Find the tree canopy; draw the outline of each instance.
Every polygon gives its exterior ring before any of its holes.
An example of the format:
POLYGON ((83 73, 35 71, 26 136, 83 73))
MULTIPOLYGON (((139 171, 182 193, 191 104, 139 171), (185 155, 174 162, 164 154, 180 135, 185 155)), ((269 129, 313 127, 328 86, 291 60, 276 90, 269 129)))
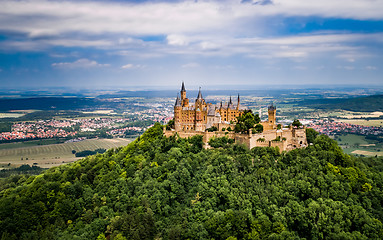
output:
MULTIPOLYGON (((235 132, 240 133, 238 132, 245 133, 249 133, 249 131, 255 127, 260 121, 260 118, 258 114, 256 114, 254 115, 251 110, 247 110, 249 111, 245 111, 243 115, 237 117, 237 121, 235 126, 234 129, 235 132)), ((255 131, 259 131, 260 127, 258 126, 255 131)), ((263 126, 262 129, 263 131, 263 126)))
POLYGON ((70 164, 52 168, 37 176, 18 175, 2 179, 0 183, 0 229, 2 239, 222 239, 383 239, 383 191, 383 163, 382 158, 356 158, 343 153, 335 141, 322 134, 314 138, 313 144, 303 149, 297 149, 281 154, 276 148, 248 148, 221 139, 217 144, 217 148, 204 150, 201 136, 184 139, 176 136, 167 138, 162 135, 162 126, 157 124, 128 146, 110 150, 102 154, 90 156, 70 164))

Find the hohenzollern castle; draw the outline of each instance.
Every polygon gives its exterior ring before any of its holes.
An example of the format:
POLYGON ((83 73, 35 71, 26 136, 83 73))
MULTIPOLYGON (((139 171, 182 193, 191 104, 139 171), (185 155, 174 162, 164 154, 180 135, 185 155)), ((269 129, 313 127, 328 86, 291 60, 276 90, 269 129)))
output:
POLYGON ((211 138, 216 137, 221 137, 225 136, 235 140, 235 142, 243 144, 250 148, 257 147, 279 147, 280 151, 286 151, 302 147, 307 146, 305 127, 299 128, 291 126, 278 128, 276 120, 276 107, 272 105, 268 107, 268 120, 260 123, 263 127, 263 132, 254 133, 251 131, 247 134, 233 132, 238 117, 245 113, 246 108, 240 106, 240 99, 239 94, 234 104, 231 97, 227 103, 222 103, 217 104, 207 103, 203 97, 200 88, 194 104, 190 102, 186 95, 186 90, 183 82, 180 93, 177 97, 174 108, 174 128, 169 130, 164 129, 164 135, 169 136, 176 134, 180 137, 189 137, 202 134, 206 149, 209 147, 208 143, 211 138), (215 131, 207 131, 214 127, 215 131))

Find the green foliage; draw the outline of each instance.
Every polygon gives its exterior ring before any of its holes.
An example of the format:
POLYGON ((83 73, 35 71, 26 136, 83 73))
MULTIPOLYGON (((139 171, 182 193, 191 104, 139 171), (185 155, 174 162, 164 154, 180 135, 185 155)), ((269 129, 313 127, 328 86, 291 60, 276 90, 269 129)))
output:
POLYGON ((281 141, 281 137, 279 136, 276 137, 276 138, 271 141, 281 141))
POLYGON ((307 141, 309 144, 314 142, 316 138, 319 134, 318 132, 311 128, 307 128, 306 131, 306 135, 307 141))
POLYGON ((193 239, 382 239, 383 233, 383 190, 383 158, 357 158, 344 154, 335 141, 323 135, 318 136, 308 148, 281 153, 276 148, 258 147, 249 150, 245 146, 227 143, 222 147, 206 150, 202 148, 202 135, 186 139, 175 136, 167 138, 162 136, 162 125, 157 124, 126 147, 107 151, 103 154, 89 156, 74 163, 52 168, 37 176, 19 175, 0 180, 0 226, 2 239, 193 239))
POLYGON ((231 139, 227 137, 217 137, 219 138, 214 137, 210 139, 209 142, 208 142, 211 147, 215 148, 226 147, 230 144, 234 143, 234 139, 231 139))
POLYGON ((331 110, 340 109, 357 112, 368 112, 383 111, 383 95, 372 95, 367 97, 345 98, 331 99, 327 99, 307 100, 300 102, 300 104, 307 107, 308 106, 315 108, 331 110))
POLYGON ((292 124, 293 128, 294 127, 300 128, 302 126, 301 122, 297 119, 295 119, 292 124))
POLYGON ((175 122, 174 119, 171 119, 166 126, 166 130, 169 130, 174 129, 175 122))
POLYGON ((25 174, 29 174, 34 175, 39 174, 44 170, 46 169, 42 168, 38 167, 40 166, 31 166, 27 164, 24 164, 16 168, 4 169, 0 170, 0 178, 3 178, 8 177, 12 175, 25 174))
MULTIPOLYGON (((237 117, 237 121, 235 126, 234 129, 235 132, 248 133, 254 126, 260 122, 260 119, 258 114, 254 115, 250 109, 249 111, 247 111, 241 116, 237 117)), ((263 128, 262 126, 262 130, 263 132, 263 128)))
MULTIPOLYGON (((74 152, 75 156, 78 157, 84 157, 92 155, 99 153, 103 153, 107 150, 106 149, 102 149, 100 148, 93 151, 91 150, 86 150, 78 152, 74 152)), ((73 151, 72 152, 73 154, 73 151)))
POLYGON ((262 133, 263 131, 263 125, 259 124, 256 124, 255 128, 254 128, 256 133, 262 133))
POLYGON ((212 126, 212 127, 205 129, 209 132, 213 132, 218 130, 219 129, 215 126, 212 126))
POLYGON ((11 132, 13 123, 10 121, 1 121, 0 124, 0 132, 11 132))

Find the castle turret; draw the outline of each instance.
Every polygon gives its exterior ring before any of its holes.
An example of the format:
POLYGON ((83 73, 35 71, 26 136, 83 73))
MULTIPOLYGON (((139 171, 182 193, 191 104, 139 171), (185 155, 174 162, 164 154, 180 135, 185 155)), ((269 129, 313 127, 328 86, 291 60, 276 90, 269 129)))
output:
POLYGON ((176 131, 180 131, 181 129, 181 119, 182 109, 181 100, 178 94, 177 95, 177 96, 174 108, 174 119, 175 129, 176 131))
POLYGON ((199 87, 199 91, 197 96, 197 100, 202 100, 203 99, 201 91, 201 87, 199 87))
POLYGON ((186 98, 186 92, 184 84, 184 82, 182 82, 181 91, 181 98, 182 100, 186 98))
POLYGON ((182 82, 181 91, 180 90, 181 96, 181 103, 182 107, 188 107, 189 105, 189 100, 190 99, 186 98, 186 92, 184 84, 184 82, 182 82))
POLYGON ((202 123, 202 113, 200 109, 198 107, 195 112, 195 130, 198 131, 203 131, 205 130, 202 123))
POLYGON ((175 103, 175 107, 181 107, 181 101, 178 94, 177 95, 176 102, 175 103))
POLYGON ((235 109, 239 110, 240 101, 240 97, 238 93, 237 106, 237 108, 235 109))
POLYGON ((200 87, 199 90, 196 100, 195 105, 195 107, 201 109, 201 111, 203 110, 207 107, 205 101, 202 96, 201 89, 200 87))
POLYGON ((231 109, 233 105, 231 95, 229 101, 228 106, 228 110, 230 107, 231 109))
POLYGON ((268 108, 268 123, 271 124, 275 125, 276 123, 276 108, 272 103, 268 108))

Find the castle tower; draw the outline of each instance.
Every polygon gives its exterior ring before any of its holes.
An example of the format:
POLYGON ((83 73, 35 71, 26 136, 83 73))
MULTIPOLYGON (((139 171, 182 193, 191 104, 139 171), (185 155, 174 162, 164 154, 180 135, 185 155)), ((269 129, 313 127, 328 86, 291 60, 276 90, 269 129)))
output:
POLYGON ((233 104, 231 96, 230 97, 227 108, 227 110, 232 109, 233 109, 233 104))
POLYGON ((236 110, 239 110, 240 101, 240 97, 238 93, 237 106, 236 110))
POLYGON ((275 125, 276 123, 276 107, 271 104, 268 108, 268 123, 271 124, 275 125))
POLYGON ((176 131, 180 131, 181 129, 181 119, 182 109, 181 100, 178 94, 177 95, 177 96, 174 108, 174 119, 175 129, 176 131))
POLYGON ((195 112, 195 130, 198 131, 204 131, 203 125, 202 122, 202 113, 200 109, 198 107, 195 112))
POLYGON ((182 82, 181 91, 180 90, 181 94, 181 100, 184 100, 186 97, 186 92, 184 84, 184 82, 182 82))
POLYGON ((201 89, 200 87, 199 90, 195 103, 195 108, 197 109, 198 107, 201 111, 202 110, 207 107, 206 106, 206 105, 205 101, 202 96, 201 89))
POLYGON ((184 82, 182 82, 181 91, 180 90, 181 96, 181 106, 184 107, 188 107, 189 105, 189 100, 190 99, 186 98, 186 90, 184 84, 184 82))

